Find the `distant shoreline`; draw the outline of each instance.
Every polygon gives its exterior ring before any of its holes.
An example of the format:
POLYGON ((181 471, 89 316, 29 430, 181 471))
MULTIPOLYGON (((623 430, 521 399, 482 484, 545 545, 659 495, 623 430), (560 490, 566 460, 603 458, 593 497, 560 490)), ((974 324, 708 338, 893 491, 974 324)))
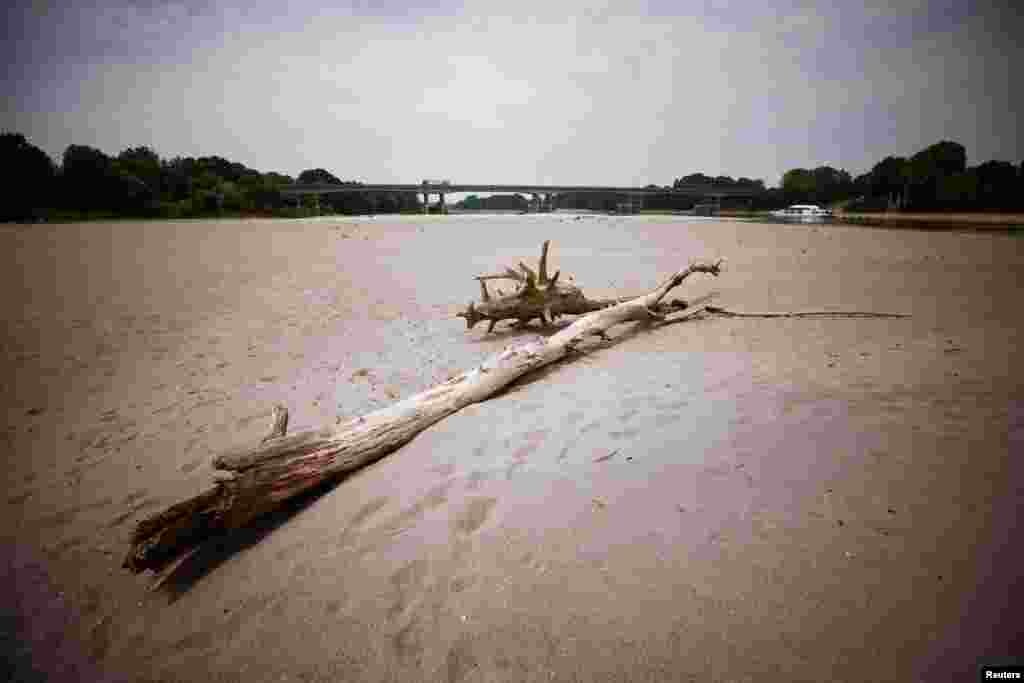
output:
MULTIPOLYGON (((908 212, 892 211, 872 213, 848 212, 837 210, 832 223, 869 227, 898 227, 918 229, 950 229, 963 228, 979 230, 1000 230, 1024 228, 1024 213, 1008 212, 950 212, 946 213, 908 212)), ((774 220, 770 213, 766 211, 732 210, 725 209, 718 213, 718 217, 754 220, 774 220)))
MULTIPOLYGON (((877 220, 900 221, 949 222, 982 223, 1024 223, 1024 213, 1014 212, 914 212, 889 211, 881 212, 846 212, 842 210, 835 210, 835 216, 847 220, 877 220)), ((722 209, 718 215, 728 217, 752 217, 770 215, 769 211, 755 210, 722 209)))
POLYGON ((1024 213, 1005 213, 962 212, 940 213, 905 212, 894 211, 874 213, 846 213, 841 211, 836 213, 837 217, 845 220, 858 221, 862 220, 871 221, 896 222, 955 223, 988 224, 1011 224, 1024 225, 1024 213))
MULTIPOLYGON (((1008 212, 964 212, 936 213, 890 211, 873 213, 848 213, 838 210, 830 224, 872 227, 942 230, 959 229, 986 231, 1024 230, 1024 213, 1008 212)), ((165 222, 235 220, 302 220, 335 218, 340 220, 375 216, 380 218, 418 216, 428 215, 417 212, 362 214, 277 215, 255 212, 206 216, 174 217, 138 217, 97 215, 76 217, 68 215, 51 216, 38 221, 6 222, 9 226, 30 226, 40 224, 131 222, 165 222)), ((734 219, 752 222, 780 222, 767 211, 755 210, 722 209, 716 215, 700 217, 711 219, 734 219)), ((561 209, 554 212, 523 215, 615 215, 604 211, 581 209, 561 209)), ((472 210, 452 210, 450 215, 463 216, 478 214, 518 215, 524 212, 511 210, 478 211, 472 210)), ((658 215, 687 217, 696 215, 689 211, 642 210, 639 215, 658 215)), ((439 214, 431 213, 430 218, 437 218, 439 214)))

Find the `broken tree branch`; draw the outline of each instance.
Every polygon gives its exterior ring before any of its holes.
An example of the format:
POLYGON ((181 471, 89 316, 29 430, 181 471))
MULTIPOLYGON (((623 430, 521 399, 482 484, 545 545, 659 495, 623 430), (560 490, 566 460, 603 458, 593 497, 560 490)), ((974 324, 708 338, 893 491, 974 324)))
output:
MULTIPOLYGON (((471 329, 480 322, 488 320, 488 333, 492 332, 497 324, 504 320, 514 320, 521 328, 537 317, 545 326, 562 315, 578 315, 593 312, 631 300, 631 297, 608 299, 590 299, 575 285, 558 283, 560 270, 549 280, 547 276, 547 260, 550 241, 544 241, 537 273, 524 263, 520 263, 520 272, 510 267, 502 274, 482 275, 474 278, 480 282, 482 301, 470 303, 464 312, 456 314, 466 320, 467 328, 471 329), (492 296, 486 288, 485 280, 511 279, 519 285, 518 289, 509 295, 492 296)), ((732 318, 892 318, 907 317, 901 314, 854 311, 811 311, 754 313, 730 311, 724 308, 710 306, 705 309, 708 314, 732 318)))
POLYGON ((487 333, 492 332, 499 321, 514 320, 518 326, 524 326, 534 319, 540 319, 545 326, 562 315, 579 315, 589 313, 631 300, 632 297, 612 299, 591 299, 585 296, 579 287, 559 280, 562 271, 556 271, 553 277, 547 278, 547 264, 550 239, 543 243, 537 272, 521 261, 519 265, 520 272, 508 266, 503 274, 480 275, 475 277, 481 288, 481 301, 468 304, 466 310, 455 315, 465 319, 469 330, 485 319, 489 323, 487 333), (507 295, 492 296, 487 289, 486 280, 511 279, 519 285, 517 290, 507 295))
POLYGON ((273 409, 273 421, 271 429, 267 436, 262 439, 261 443, 265 443, 274 439, 281 438, 286 434, 289 417, 289 413, 287 407, 281 404, 276 404, 273 409))
MULTIPOLYGON (((584 315, 552 336, 512 345, 475 367, 435 387, 383 408, 333 427, 285 435, 287 411, 275 412, 275 429, 261 444, 222 454, 214 459, 214 467, 224 473, 215 484, 204 492, 141 521, 135 529, 131 548, 122 565, 133 571, 154 570, 161 582, 190 554, 205 541, 244 526, 307 490, 382 458, 431 425, 469 405, 491 397, 522 376, 565 357, 593 336, 605 337, 611 327, 633 321, 673 322, 697 315, 707 307, 707 299, 696 306, 661 303, 666 294, 696 272, 718 276, 722 265, 720 261, 696 263, 674 274, 649 293, 584 315)), ((546 262, 540 270, 546 280, 546 262)))
POLYGON ((810 311, 788 312, 738 312, 715 306, 706 306, 706 312, 713 315, 730 318, 810 318, 815 317, 838 318, 897 318, 910 317, 906 314, 873 312, 863 311, 810 311))

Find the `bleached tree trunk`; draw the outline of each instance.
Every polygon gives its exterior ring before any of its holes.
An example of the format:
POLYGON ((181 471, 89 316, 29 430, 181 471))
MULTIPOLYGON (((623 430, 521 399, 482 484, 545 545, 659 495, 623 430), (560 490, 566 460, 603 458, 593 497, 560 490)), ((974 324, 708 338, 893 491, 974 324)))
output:
POLYGON ((223 473, 213 486, 197 496, 177 504, 138 523, 124 566, 136 572, 151 569, 165 577, 206 540, 241 527, 282 505, 285 501, 314 487, 380 459, 412 439, 419 432, 467 406, 488 399, 524 375, 566 357, 592 336, 604 338, 611 327, 631 321, 666 322, 695 316, 706 308, 707 300, 684 306, 663 303, 664 296, 694 273, 720 274, 721 262, 696 263, 680 271, 647 294, 587 314, 551 336, 515 344, 444 383, 379 410, 332 427, 284 436, 288 414, 282 407, 275 411, 275 428, 261 444, 216 456, 214 466, 223 473))

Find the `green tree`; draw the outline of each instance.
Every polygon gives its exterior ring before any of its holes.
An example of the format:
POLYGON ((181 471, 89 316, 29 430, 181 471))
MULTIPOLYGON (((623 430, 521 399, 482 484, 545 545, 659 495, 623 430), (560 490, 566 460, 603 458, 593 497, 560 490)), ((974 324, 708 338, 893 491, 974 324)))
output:
POLYGON ((33 218, 45 205, 53 203, 48 199, 57 191, 54 183, 56 168, 53 162, 45 152, 32 144, 20 133, 5 132, 0 135, 0 164, 8 170, 9 190, 4 202, 0 203, 0 220, 24 220, 33 218))
POLYGON ((166 202, 179 202, 189 199, 192 193, 192 180, 190 171, 194 160, 177 157, 169 161, 161 162, 161 199, 166 202))
POLYGON ((714 182, 715 179, 702 173, 694 173, 682 177, 676 180, 673 185, 675 188, 683 185, 694 184, 709 185, 714 182))
POLYGON ((1019 208, 1024 209, 1024 161, 1021 162, 1018 168, 1018 183, 1017 198, 1015 204, 1015 208, 1019 208))
POLYGON ((992 160, 979 165, 974 170, 977 177, 977 199, 982 207, 1008 209, 1018 204, 1018 175, 1017 168, 1009 162, 992 160))
POLYGON ((61 176, 64 193, 70 206, 82 210, 113 209, 118 203, 117 189, 121 184, 116 176, 112 159, 98 149, 92 147, 72 144, 67 147, 62 157, 61 176))
POLYGON ((126 149, 119 154, 116 160, 117 169, 143 181, 155 196, 160 194, 161 188, 162 165, 159 156, 151 149, 144 146, 126 149))
POLYGON ((874 197, 887 199, 893 196, 905 192, 909 171, 909 163, 905 158, 896 156, 887 156, 873 167, 869 175, 869 194, 874 197))
POLYGON ((163 183, 163 169, 159 156, 147 147, 127 148, 112 160, 113 190, 117 198, 114 208, 120 211, 136 214, 153 212, 160 197, 163 183))
POLYGON ((963 145, 949 141, 941 141, 930 146, 912 156, 910 160, 910 204, 916 208, 939 208, 941 203, 939 196, 939 186, 942 179, 964 172, 966 168, 966 150, 963 145))
POLYGON ((979 202, 979 179, 975 169, 971 168, 962 172, 939 177, 936 182, 935 206, 950 209, 964 209, 975 208, 979 202))
POLYGON ((829 203, 850 196, 852 189, 852 180, 850 174, 842 169, 836 169, 830 166, 819 166, 812 171, 814 182, 814 199, 821 203, 829 203))
POLYGON ((812 171, 804 168, 795 168, 785 172, 781 180, 781 188, 790 201, 803 201, 808 200, 814 197, 816 188, 816 183, 814 175, 812 171))
POLYGON ((344 183, 341 180, 328 171, 322 168, 316 168, 302 171, 297 178, 297 182, 301 184, 330 184, 341 185, 344 183))

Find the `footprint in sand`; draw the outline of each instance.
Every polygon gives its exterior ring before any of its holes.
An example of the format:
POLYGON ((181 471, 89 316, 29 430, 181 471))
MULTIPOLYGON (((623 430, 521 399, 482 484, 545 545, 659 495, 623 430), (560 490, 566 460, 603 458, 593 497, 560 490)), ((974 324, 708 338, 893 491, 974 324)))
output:
POLYGON ((110 529, 116 528, 133 517, 135 513, 131 510, 121 513, 116 516, 107 524, 107 528, 110 529))
POLYGON ((140 499, 145 497, 148 493, 148 489, 140 489, 131 493, 122 500, 122 505, 129 505, 140 499))
POLYGON ((428 575, 428 565, 426 560, 420 558, 407 563, 391 575, 390 580, 395 596, 388 613, 388 621, 393 621, 401 617, 417 600, 423 592, 424 582, 428 575))
POLYGON ((392 636, 392 646, 401 662, 408 662, 418 660, 424 649, 423 640, 423 631, 418 618, 414 618, 409 623, 392 636))
POLYGON ((373 499, 366 503, 358 510, 349 523, 349 528, 354 528, 360 526, 389 502, 388 498, 384 496, 380 496, 373 499))
POLYGON ((446 659, 447 679, 448 683, 457 683, 467 677, 472 671, 478 667, 478 661, 472 650, 472 640, 470 636, 463 634, 448 653, 446 659))
POLYGON ((459 593, 464 591, 476 582, 476 578, 472 576, 466 577, 457 577, 452 580, 450 587, 451 592, 455 593, 459 593))
POLYGON ((474 533, 486 522, 498 499, 491 497, 480 497, 471 499, 452 523, 454 531, 467 535, 474 533))
POLYGON ((535 553, 531 551, 524 554, 520 559, 521 564, 525 566, 530 569, 534 569, 538 568, 541 564, 535 553))
POLYGON ((158 498, 143 498, 132 504, 130 509, 132 513, 137 513, 147 509, 159 506, 162 501, 158 498))
POLYGON ((8 503, 12 505, 17 505, 23 503, 33 495, 33 491, 29 490, 19 494, 13 495, 8 498, 8 503))
POLYGON ((70 551, 84 544, 87 539, 83 536, 74 536, 65 539, 54 545, 49 548, 49 552, 55 556, 61 556, 70 551))
POLYGON ((289 596, 284 591, 260 595, 247 599, 235 609, 225 608, 220 622, 212 625, 203 630, 194 632, 178 640, 166 647, 167 652, 178 653, 194 649, 203 650, 214 648, 220 642, 226 642, 234 638, 243 625, 252 620, 254 616, 273 610, 278 605, 287 601, 289 596))
MULTIPOLYGON (((296 564, 292 569, 290 573, 290 578, 295 579, 301 579, 306 577, 313 573, 314 569, 314 563, 310 561, 303 561, 296 564)), ((305 543, 296 545, 296 549, 300 550, 305 547, 305 543)))
POLYGON ((182 465, 179 469, 182 472, 187 474, 193 471, 205 462, 205 458, 198 458, 182 465))
POLYGON ((98 620, 90 629, 88 637, 88 645, 90 654, 94 660, 102 660, 106 655, 112 642, 110 631, 111 616, 108 615, 98 620))
POLYGON ((390 540, 400 536, 413 527, 425 513, 438 507, 447 502, 447 492, 455 482, 454 478, 438 484, 431 489, 422 497, 410 506, 368 531, 366 535, 368 539, 358 548, 361 554, 369 553, 390 542, 390 540))
POLYGON ((101 500, 89 503, 73 506, 62 512, 49 515, 40 519, 40 526, 45 529, 55 528, 70 523, 75 517, 81 513, 109 506, 114 502, 112 498, 108 497, 101 500))
POLYGON ((362 506, 356 513, 338 536, 335 545, 338 547, 343 547, 349 545, 358 534, 360 527, 374 515, 379 511, 386 506, 389 501, 387 497, 381 496, 373 499, 362 506))

